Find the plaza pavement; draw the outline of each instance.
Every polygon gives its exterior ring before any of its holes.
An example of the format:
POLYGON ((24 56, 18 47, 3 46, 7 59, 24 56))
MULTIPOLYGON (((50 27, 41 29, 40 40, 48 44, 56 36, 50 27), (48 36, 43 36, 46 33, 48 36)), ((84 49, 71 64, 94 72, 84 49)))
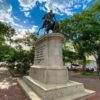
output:
MULTIPOLYGON (((17 84, 17 79, 12 77, 7 68, 3 67, 1 67, 0 70, 0 100, 28 100, 25 94, 21 88, 20 87, 18 83, 17 84)), ((87 100, 100 100, 100 77, 86 78, 75 77, 74 75, 69 73, 69 76, 70 80, 74 80, 75 81, 84 83, 85 87, 88 89, 94 90, 96 91, 96 95, 92 97, 91 97, 87 100)))
POLYGON ((20 87, 17 82, 17 79, 12 77, 8 70, 6 70, 8 69, 4 67, 0 67, 0 100, 27 100, 27 99, 23 91, 20 87))
POLYGON ((100 100, 100 76, 95 76, 90 78, 84 77, 79 77, 74 75, 73 72, 69 72, 69 76, 70 80, 71 80, 83 83, 85 87, 85 88, 96 91, 96 95, 94 96, 89 98, 88 100, 100 100))

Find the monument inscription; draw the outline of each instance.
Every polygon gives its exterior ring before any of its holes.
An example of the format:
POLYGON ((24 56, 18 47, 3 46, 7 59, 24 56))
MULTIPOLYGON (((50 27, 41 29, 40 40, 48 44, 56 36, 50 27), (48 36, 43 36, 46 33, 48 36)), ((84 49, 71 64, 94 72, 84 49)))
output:
POLYGON ((45 51, 44 53, 45 48, 45 44, 41 44, 43 45, 39 45, 35 50, 35 60, 36 64, 38 64, 44 60, 44 55, 45 51))

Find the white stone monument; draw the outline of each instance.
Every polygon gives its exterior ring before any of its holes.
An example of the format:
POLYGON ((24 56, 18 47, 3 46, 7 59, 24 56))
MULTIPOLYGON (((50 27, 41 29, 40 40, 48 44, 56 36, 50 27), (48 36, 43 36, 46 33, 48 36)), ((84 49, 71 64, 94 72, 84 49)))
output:
POLYGON ((31 67, 30 71, 29 76, 26 76, 22 79, 24 80, 18 80, 20 84, 23 88, 27 94, 30 99, 33 100, 72 100, 76 99, 77 100, 81 99, 85 99, 89 96, 95 94, 95 92, 90 90, 85 89, 82 83, 75 82, 68 79, 68 72, 66 68, 65 69, 63 65, 62 48, 62 43, 64 40, 64 39, 63 35, 56 33, 57 34, 46 35, 38 39, 37 40, 35 43, 35 52, 34 65, 32 66, 31 67))

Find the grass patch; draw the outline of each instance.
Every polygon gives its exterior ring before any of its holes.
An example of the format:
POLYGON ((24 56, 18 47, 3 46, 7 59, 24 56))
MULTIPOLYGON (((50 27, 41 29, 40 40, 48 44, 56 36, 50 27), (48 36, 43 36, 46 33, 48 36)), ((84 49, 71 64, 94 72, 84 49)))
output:
POLYGON ((94 72, 85 72, 87 73, 82 74, 84 73, 80 73, 80 75, 87 76, 87 77, 90 76, 96 76, 96 73, 94 72))
POLYGON ((83 73, 81 72, 77 72, 79 73, 74 73, 74 76, 77 77, 97 77, 98 76, 97 72, 87 72, 83 73))

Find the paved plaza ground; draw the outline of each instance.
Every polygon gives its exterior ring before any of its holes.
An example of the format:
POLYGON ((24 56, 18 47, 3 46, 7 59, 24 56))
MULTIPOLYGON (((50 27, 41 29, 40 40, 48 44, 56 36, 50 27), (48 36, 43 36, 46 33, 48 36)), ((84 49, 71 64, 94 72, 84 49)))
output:
MULTIPOLYGON (((0 100, 28 100, 25 94, 18 84, 17 81, 17 79, 12 77, 11 75, 6 68, 0 68, 0 100)), ((84 83, 84 84, 86 88, 91 89, 96 91, 96 95, 92 97, 91 97, 87 100, 100 100, 100 78, 98 77, 94 78, 96 77, 92 78, 82 78, 76 77, 72 74, 68 75, 70 76, 70 79, 76 81, 84 83)))
POLYGON ((0 100, 27 100, 25 95, 20 87, 17 82, 17 79, 12 77, 11 75, 6 68, 0 68, 0 100))
POLYGON ((96 77, 86 78, 88 77, 78 77, 74 75, 74 74, 69 72, 69 76, 70 80, 71 80, 83 83, 85 87, 85 88, 90 89, 96 91, 96 95, 92 97, 91 97, 87 100, 100 100, 100 76, 96 77))

